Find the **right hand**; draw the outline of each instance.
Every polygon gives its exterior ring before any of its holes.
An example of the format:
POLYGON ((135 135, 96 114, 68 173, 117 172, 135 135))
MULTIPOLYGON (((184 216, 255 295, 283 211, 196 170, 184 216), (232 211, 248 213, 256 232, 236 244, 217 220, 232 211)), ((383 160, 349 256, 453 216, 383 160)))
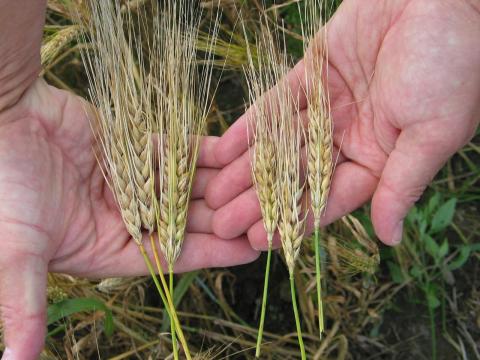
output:
MULTIPOLYGON (((371 218, 377 235, 386 245, 397 245, 402 237, 403 220, 408 211, 449 157, 466 143, 473 135, 480 119, 480 0, 381 0, 377 1, 345 0, 327 25, 328 67, 328 87, 333 111, 334 145, 340 151, 326 212, 321 225, 328 224, 372 199, 371 218)), ((249 111, 227 131, 215 148, 216 159, 226 167, 209 184, 206 196, 208 204, 216 210, 213 220, 214 233, 224 238, 232 238, 247 232, 252 246, 257 249, 267 249, 267 237, 262 225, 260 208, 252 183, 248 149, 247 126, 249 111)), ((300 96, 301 116, 307 123, 307 103, 304 91, 306 81, 312 81, 305 73, 303 60, 289 74, 287 80, 294 94, 300 96)), ((308 223, 311 231, 313 222, 310 216, 308 223)))

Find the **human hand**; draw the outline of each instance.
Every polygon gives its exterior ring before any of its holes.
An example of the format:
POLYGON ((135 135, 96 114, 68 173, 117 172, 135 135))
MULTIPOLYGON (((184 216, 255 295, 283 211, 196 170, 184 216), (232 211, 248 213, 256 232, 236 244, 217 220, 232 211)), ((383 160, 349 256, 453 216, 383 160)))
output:
MULTIPOLYGON (((480 2, 476 0, 389 0, 375 1, 345 0, 327 26, 328 66, 328 89, 330 94, 334 127, 334 146, 340 150, 326 212, 322 220, 322 226, 328 224, 372 199, 371 216, 376 233, 385 244, 392 245, 398 244, 402 238, 403 220, 409 210, 448 158, 468 141, 475 132, 480 116, 480 2)), ((213 220, 213 231, 224 239, 247 233, 252 246, 257 249, 267 249, 267 241, 261 218, 260 208, 252 184, 248 149, 247 126, 250 110, 225 133, 215 149, 216 159, 226 167, 209 184, 206 195, 207 203, 216 210, 213 220)), ((300 117, 306 124, 305 82, 314 80, 305 76, 304 64, 302 60, 286 78, 294 94, 299 95, 302 112, 300 117)), ((308 228, 312 229, 313 221, 309 217, 308 228)))
MULTIPOLYGON (((73 95, 47 85, 43 80, 39 79, 28 90, 16 105, 0 115, 0 304, 4 322, 6 346, 15 354, 10 359, 35 359, 43 345, 45 329, 46 291, 47 271, 66 273, 86 277, 104 277, 142 275, 148 273, 139 250, 125 229, 121 216, 92 151, 92 136, 85 110, 85 102, 73 95)), ((210 150, 219 139, 211 137, 203 140, 196 180, 194 185, 184 248, 176 268, 179 272, 202 268, 240 264, 254 260, 259 254, 251 248, 245 237, 239 237, 233 240, 223 240, 212 234, 211 221, 213 210, 209 209, 203 198, 207 182, 218 173, 218 164, 210 150)))

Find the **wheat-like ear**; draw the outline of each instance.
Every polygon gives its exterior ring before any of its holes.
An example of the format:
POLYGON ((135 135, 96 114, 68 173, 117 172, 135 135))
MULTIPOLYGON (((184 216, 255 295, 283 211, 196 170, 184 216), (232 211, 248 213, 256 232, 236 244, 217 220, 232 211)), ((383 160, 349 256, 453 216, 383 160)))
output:
POLYGON ((199 145, 205 126, 211 102, 211 90, 213 65, 211 51, 217 38, 219 18, 214 19, 205 57, 200 72, 197 65, 197 55, 196 46, 198 41, 201 11, 188 1, 184 0, 178 1, 168 0, 163 11, 154 15, 154 72, 156 76, 156 128, 161 130, 159 143, 160 175, 160 192, 158 228, 161 247, 171 270, 180 254, 185 235, 187 214, 198 154, 199 145))
MULTIPOLYGON (((147 136, 147 130, 140 129, 143 100, 141 92, 142 88, 137 84, 132 71, 137 65, 133 59, 132 48, 132 41, 124 31, 127 26, 120 12, 119 5, 115 6, 109 1, 90 1, 89 6, 91 34, 91 41, 95 51, 83 50, 82 55, 85 64, 90 87, 89 92, 96 109, 92 124, 95 138, 102 152, 99 156, 108 181, 119 206, 121 214, 127 229, 134 241, 140 244, 142 240, 142 205, 138 190, 143 181, 137 176, 136 172, 140 162, 134 148, 137 134, 141 131, 143 136, 147 136)), ((142 166, 152 166, 145 162, 142 166)))
POLYGON ((322 29, 325 16, 328 10, 324 0, 306 0, 304 18, 305 25, 304 29, 305 75, 307 79, 306 88, 309 121, 308 130, 308 182, 311 194, 311 204, 314 221, 317 294, 320 334, 323 334, 324 326, 321 281, 321 269, 319 248, 320 224, 321 218, 326 209, 328 197, 330 190, 334 167, 333 154, 333 129, 329 95, 323 80, 328 78, 327 67, 328 63, 327 42, 327 32, 326 27, 322 29))
POLYGON ((291 109, 297 109, 293 112, 298 115, 299 112, 297 102, 293 99, 290 91, 285 86, 282 104, 286 104, 279 107, 279 116, 281 136, 278 142, 278 160, 280 172, 279 181, 280 214, 279 231, 287 265, 291 277, 293 277, 296 261, 299 255, 304 234, 305 228, 305 214, 302 210, 302 197, 305 184, 301 179, 300 175, 301 171, 301 151, 304 135, 300 124, 296 123, 297 117, 294 116, 291 109))
POLYGON ((264 324, 265 320, 273 237, 278 225, 279 217, 278 185, 279 173, 276 143, 280 135, 278 124, 273 113, 272 104, 277 100, 265 98, 265 94, 276 85, 276 69, 271 66, 277 59, 277 55, 271 32, 268 29, 268 22, 264 21, 262 29, 256 40, 255 46, 259 53, 254 53, 250 45, 245 31, 247 50, 248 65, 244 67, 249 93, 249 97, 252 113, 250 117, 247 129, 251 132, 253 141, 250 145, 251 153, 251 166, 252 176, 260 206, 265 230, 267 234, 268 244, 268 250, 261 310, 256 350, 256 358, 260 357, 264 324))
POLYGON ((321 217, 326 208, 334 166, 333 153, 333 126, 331 118, 330 99, 325 85, 323 81, 328 78, 327 70, 327 45, 326 41, 327 29, 322 27, 327 9, 324 0, 306 0, 305 9, 305 30, 304 36, 305 58, 305 66, 307 78, 306 91, 308 106, 309 123, 308 132, 308 181, 311 192, 311 203, 316 229, 320 227, 321 217))
POLYGON ((267 24, 264 24, 264 28, 256 40, 256 47, 261 55, 254 56, 249 45, 247 45, 248 65, 243 68, 246 76, 252 115, 249 119, 248 130, 251 134, 252 143, 250 144, 252 177, 260 204, 264 226, 268 236, 269 248, 271 244, 273 236, 277 228, 279 217, 278 190, 278 170, 276 147, 279 135, 278 123, 272 116, 272 105, 276 100, 266 98, 265 94, 276 85, 275 70, 270 65, 277 60, 272 35, 268 30, 267 24))

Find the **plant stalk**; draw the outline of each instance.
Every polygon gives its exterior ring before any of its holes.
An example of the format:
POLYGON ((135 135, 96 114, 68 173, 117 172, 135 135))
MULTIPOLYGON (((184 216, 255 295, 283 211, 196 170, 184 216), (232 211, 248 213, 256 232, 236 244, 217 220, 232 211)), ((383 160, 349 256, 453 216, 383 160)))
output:
POLYGON ((159 276, 163 286, 168 306, 166 306, 167 312, 170 316, 170 320, 175 323, 176 334, 178 334, 178 337, 183 347, 187 360, 192 360, 192 358, 185 338, 176 313, 175 307, 173 303, 172 298, 169 292, 169 288, 166 282, 161 265, 154 239, 152 235, 150 237, 151 244, 155 259, 156 264, 159 274, 159 276))
POLYGON ((159 282, 152 264, 148 256, 144 246, 141 244, 140 246, 139 244, 140 251, 144 259, 146 265, 154 282, 155 285, 169 316, 171 317, 170 309, 164 292, 162 287, 159 282))
MULTIPOLYGON (((179 359, 178 354, 178 349, 176 335, 175 326, 174 322, 170 321, 171 329, 172 344, 173 348, 174 359, 177 360, 179 359)), ((169 287, 170 295, 172 296, 172 300, 174 300, 174 288, 173 284, 174 282, 173 271, 172 267, 169 267, 169 287)))
POLYGON ((317 298, 318 308, 318 314, 319 328, 320 338, 321 340, 324 330, 324 322, 323 303, 322 299, 321 276, 321 272, 320 249, 320 231, 318 226, 316 225, 314 235, 315 253, 316 275, 317 298))
POLYGON ((303 340, 299 314, 298 309, 296 297, 294 278, 293 274, 294 273, 290 274, 290 284, 291 290, 292 304, 294 312, 295 319, 298 339, 300 349, 301 353, 301 358, 302 360, 306 360, 306 356, 304 344, 303 340))
POLYGON ((257 338, 256 350, 255 357, 260 359, 261 349, 261 345, 263 334, 266 311, 269 282, 270 266, 271 262, 272 246, 273 234, 268 234, 268 247, 267 260, 265 272, 264 284, 262 300, 262 305, 261 312, 260 321, 257 338))

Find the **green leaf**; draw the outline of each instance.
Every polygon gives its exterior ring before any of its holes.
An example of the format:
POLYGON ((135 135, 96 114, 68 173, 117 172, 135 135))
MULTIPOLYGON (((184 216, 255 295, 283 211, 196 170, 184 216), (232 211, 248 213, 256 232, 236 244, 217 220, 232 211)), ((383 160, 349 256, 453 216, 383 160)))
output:
POLYGON ((111 336, 113 334, 114 330, 113 316, 111 311, 101 300, 90 298, 79 298, 75 299, 68 299, 48 306, 47 313, 47 325, 51 325, 63 318, 80 312, 97 311, 103 311, 105 315, 104 329, 107 336, 111 336))
POLYGON ((396 283, 400 284, 404 282, 405 281, 405 277, 400 267, 395 263, 391 261, 388 261, 387 264, 388 267, 393 281, 396 283))
POLYGON ((428 283, 425 289, 427 304, 429 308, 434 309, 440 306, 441 303, 438 297, 438 288, 435 284, 431 283, 428 283))
POLYGON ((456 198, 452 198, 438 208, 433 217, 430 228, 430 233, 433 234, 443 230, 451 224, 455 211, 457 200, 456 198))
POLYGON ((425 248, 428 254, 429 254, 436 260, 438 260, 439 256, 440 249, 438 245, 432 237, 428 235, 426 235, 424 239, 425 248))
POLYGON ((433 214, 435 210, 439 207, 441 198, 440 193, 436 192, 433 196, 431 196, 426 207, 425 212, 428 218, 431 214, 433 214))
POLYGON ((439 249, 439 253, 438 254, 439 258, 443 259, 448 254, 449 250, 449 245, 448 240, 446 237, 439 249))
POLYGON ((458 256, 454 259, 447 265, 447 269, 451 271, 457 270, 458 269, 462 267, 468 260, 472 251, 472 247, 468 245, 463 245, 460 249, 458 256))
POLYGON ((421 277, 422 273, 422 271, 419 266, 415 265, 414 264, 410 270, 410 272, 411 276, 417 279, 421 277))
POLYGON ((426 295, 427 297, 427 303, 429 308, 434 309, 440 306, 440 300, 439 300, 435 290, 433 288, 429 288, 429 289, 426 295))

